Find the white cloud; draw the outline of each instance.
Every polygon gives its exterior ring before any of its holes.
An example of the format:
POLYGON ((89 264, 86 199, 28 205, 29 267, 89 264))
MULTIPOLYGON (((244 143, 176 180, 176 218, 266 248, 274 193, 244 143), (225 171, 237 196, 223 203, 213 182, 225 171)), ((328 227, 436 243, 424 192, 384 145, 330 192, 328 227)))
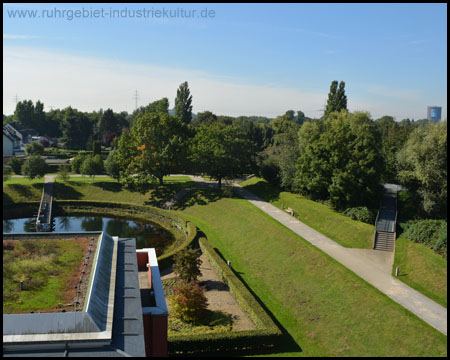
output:
POLYGON ((17 34, 3 34, 3 39, 11 39, 15 40, 20 39, 20 40, 27 39, 33 39, 38 38, 40 37, 35 35, 17 34))
POLYGON ((16 93, 23 99, 41 100, 47 107, 62 108, 70 105, 84 111, 90 111, 110 107, 117 111, 132 111, 134 107, 133 94, 136 88, 139 92, 139 104, 143 105, 163 97, 168 97, 172 108, 178 85, 187 80, 193 97, 194 112, 209 110, 219 114, 234 116, 241 115, 256 115, 277 116, 289 109, 301 109, 308 116, 317 116, 317 109, 322 108, 326 93, 310 92, 292 88, 246 84, 245 80, 211 74, 201 71, 122 62, 34 49, 26 47, 6 46, 4 50, 4 60, 3 64, 4 84, 3 106, 6 114, 12 113, 15 105, 12 99, 16 93))
MULTIPOLYGON (((47 109, 71 106, 84 111, 90 111, 111 108, 115 111, 126 111, 131 112, 134 108, 133 94, 136 88, 139 93, 139 105, 144 105, 167 96, 172 108, 178 86, 184 81, 188 81, 193 99, 193 112, 209 110, 217 114, 234 116, 245 115, 257 115, 275 117, 290 109, 301 110, 309 117, 320 117, 325 104, 329 89, 329 84, 323 84, 323 90, 308 91, 271 84, 257 85, 240 78, 209 73, 197 70, 164 67, 77 55, 73 55, 47 50, 39 50, 28 47, 6 45, 3 54, 3 114, 13 114, 15 106, 14 98, 16 94, 22 99, 41 100, 47 109)), ((374 119, 388 114, 400 120, 407 117, 416 119, 426 117, 427 100, 420 91, 412 89, 395 89, 380 85, 358 84, 354 82, 346 82, 346 91, 349 111, 369 111, 374 119)), ((443 118, 446 118, 446 103, 442 103, 443 118)))

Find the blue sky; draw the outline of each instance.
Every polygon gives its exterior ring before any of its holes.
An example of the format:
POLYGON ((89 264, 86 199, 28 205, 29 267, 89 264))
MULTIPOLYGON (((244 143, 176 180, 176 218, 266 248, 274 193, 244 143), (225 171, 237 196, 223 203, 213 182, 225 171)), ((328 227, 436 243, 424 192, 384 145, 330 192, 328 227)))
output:
POLYGON ((194 112, 209 110, 224 115, 262 115, 274 117, 290 109, 304 111, 307 116, 319 117, 325 104, 331 81, 345 80, 349 111, 361 110, 370 112, 373 118, 391 114, 398 120, 408 117, 418 119, 426 117, 426 105, 443 106, 443 118, 447 117, 447 4, 150 4, 3 4, 4 93, 3 98, 4 114, 13 113, 15 105, 14 97, 43 101, 46 107, 62 108, 70 105, 86 111, 111 108, 117 111, 132 111, 134 107, 133 92, 139 90, 139 106, 166 96, 173 105, 177 87, 182 81, 188 81, 193 97, 194 112), (30 12, 20 18, 16 11, 37 11, 34 18, 30 12), (185 16, 170 17, 177 8, 180 15, 183 10, 185 16))

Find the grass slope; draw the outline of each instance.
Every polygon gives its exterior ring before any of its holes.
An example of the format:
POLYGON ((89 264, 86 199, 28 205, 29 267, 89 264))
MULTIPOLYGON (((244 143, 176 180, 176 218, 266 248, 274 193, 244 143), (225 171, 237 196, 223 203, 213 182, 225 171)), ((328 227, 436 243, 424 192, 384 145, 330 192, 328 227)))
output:
POLYGON ((329 257, 243 199, 237 198, 220 198, 214 190, 200 190, 188 194, 185 205, 180 208, 207 236, 213 247, 217 248, 224 258, 231 261, 233 269, 251 289, 285 331, 285 340, 281 353, 271 354, 278 356, 446 356, 446 337, 428 325, 329 257))
POLYGON ((399 265, 399 275, 398 279, 444 306, 447 307, 447 261, 434 251, 423 244, 417 243, 405 238, 397 238, 396 245, 393 273, 395 273, 395 268, 399 265))
POLYGON ((289 207, 294 210, 295 215, 297 219, 319 232, 345 247, 352 248, 360 248, 371 249, 373 245, 374 226, 359 221, 353 220, 335 211, 326 205, 307 199, 300 195, 282 191, 273 186, 263 179, 255 177, 240 184, 241 186, 280 209, 289 207))

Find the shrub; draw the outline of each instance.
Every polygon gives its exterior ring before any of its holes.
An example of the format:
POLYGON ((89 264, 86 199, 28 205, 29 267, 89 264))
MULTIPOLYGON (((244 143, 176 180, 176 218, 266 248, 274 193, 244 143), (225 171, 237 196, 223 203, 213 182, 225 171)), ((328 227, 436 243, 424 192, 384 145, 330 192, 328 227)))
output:
POLYGON ((175 294, 168 297, 169 304, 171 305, 171 310, 174 316, 175 316, 186 322, 198 323, 204 315, 208 305, 206 297, 204 293, 204 287, 201 287, 198 282, 194 281, 187 282, 189 281, 181 280, 173 288, 175 294))
POLYGON ((405 230, 402 234, 402 236, 415 242, 424 244, 426 245, 447 259, 447 222, 444 220, 420 220, 411 222, 402 225, 405 230))
POLYGON ((67 181, 69 178, 69 170, 67 166, 65 165, 62 165, 58 166, 58 175, 57 177, 63 181, 67 181))
POLYGON ((41 156, 37 155, 31 155, 24 163, 21 170, 23 174, 24 175, 31 179, 33 179, 37 177, 43 177, 47 171, 47 165, 45 161, 41 156))
POLYGON ((29 143, 25 146, 25 153, 28 155, 43 155, 44 153, 44 146, 41 144, 37 142, 34 141, 29 143))
POLYGON ((80 174, 81 170, 81 166, 83 163, 85 159, 85 156, 80 154, 76 156, 75 156, 73 160, 71 162, 71 166, 74 173, 80 174))
POLYGON ((355 220, 361 221, 370 224, 374 224, 375 220, 375 216, 373 212, 371 211, 366 207, 354 207, 352 208, 348 208, 342 213, 347 216, 355 220))
POLYGON ((22 159, 16 157, 12 157, 9 161, 8 164, 17 176, 21 174, 21 168, 24 162, 22 159))
POLYGON ((272 184, 278 186, 280 183, 280 168, 277 163, 275 159, 272 157, 267 157, 269 158, 265 159, 261 165, 260 170, 261 177, 262 177, 267 181, 272 184))
POLYGON ((188 282, 192 281, 196 281, 199 275, 201 275, 200 266, 202 262, 199 258, 200 254, 200 249, 186 248, 174 255, 174 263, 173 267, 179 278, 188 282))
POLYGON ((7 181, 10 178, 11 174, 12 170, 11 172, 11 167, 7 166, 8 165, 3 165, 3 182, 7 181))
POLYGON ((90 156, 85 158, 81 166, 81 173, 84 175, 88 175, 91 177, 95 177, 95 175, 100 175, 104 173, 104 169, 103 162, 101 155, 96 155, 94 156, 90 156))

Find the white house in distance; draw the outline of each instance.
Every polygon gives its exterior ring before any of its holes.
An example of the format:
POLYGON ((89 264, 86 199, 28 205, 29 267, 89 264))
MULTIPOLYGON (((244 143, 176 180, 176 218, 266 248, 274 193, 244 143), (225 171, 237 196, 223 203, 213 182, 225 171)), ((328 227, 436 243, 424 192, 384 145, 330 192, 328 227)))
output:
POLYGON ((14 139, 4 127, 3 129, 3 156, 12 156, 14 153, 14 139))
POLYGON ((23 137, 21 133, 11 125, 9 123, 3 127, 3 156, 10 156, 15 155, 22 152, 21 149, 23 146, 23 137))

